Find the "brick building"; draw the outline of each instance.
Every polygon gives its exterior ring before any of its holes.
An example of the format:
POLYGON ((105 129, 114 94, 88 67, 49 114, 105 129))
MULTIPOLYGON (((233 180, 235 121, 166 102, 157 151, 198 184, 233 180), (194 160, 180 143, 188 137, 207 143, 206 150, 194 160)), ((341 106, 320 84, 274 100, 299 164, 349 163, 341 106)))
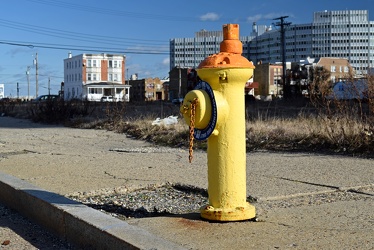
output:
POLYGON ((137 102, 149 101, 164 100, 168 100, 168 81, 159 79, 160 78, 146 78, 148 79, 131 80, 130 79, 129 84, 131 87, 131 93, 130 97, 132 101, 137 102))
POLYGON ((254 90, 254 95, 267 96, 271 95, 274 96, 283 95, 282 74, 282 65, 278 64, 271 64, 267 63, 265 64, 259 64, 255 66, 254 75, 254 82, 258 83, 258 88, 254 90))

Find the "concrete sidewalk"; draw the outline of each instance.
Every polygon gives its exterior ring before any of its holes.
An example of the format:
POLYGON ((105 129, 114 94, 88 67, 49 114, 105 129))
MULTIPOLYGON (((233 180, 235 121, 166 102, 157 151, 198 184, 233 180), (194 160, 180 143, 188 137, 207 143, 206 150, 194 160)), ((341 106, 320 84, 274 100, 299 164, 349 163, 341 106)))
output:
POLYGON ((89 192, 102 189, 112 190, 121 187, 143 187, 148 185, 170 182, 207 188, 206 154, 202 152, 195 152, 193 164, 188 164, 188 151, 183 149, 168 149, 160 148, 150 153, 141 153, 143 149, 153 146, 144 142, 131 140, 124 135, 100 130, 84 130, 35 124, 28 121, 0 116, 0 201, 5 203, 37 221, 62 237, 87 248, 108 249, 119 249, 131 246, 136 249, 252 249, 318 249, 374 249, 374 160, 337 156, 260 152, 247 154, 247 194, 258 199, 254 204, 257 210, 258 222, 212 223, 200 220, 198 213, 137 219, 122 221, 67 199, 62 196, 76 192, 89 192))

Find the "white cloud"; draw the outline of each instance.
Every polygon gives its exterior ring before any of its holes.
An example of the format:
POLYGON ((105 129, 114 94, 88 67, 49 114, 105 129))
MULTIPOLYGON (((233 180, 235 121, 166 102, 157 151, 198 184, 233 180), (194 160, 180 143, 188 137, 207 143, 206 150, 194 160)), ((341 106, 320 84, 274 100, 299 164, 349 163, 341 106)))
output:
POLYGON ((272 19, 276 18, 283 16, 286 16, 293 17, 293 15, 281 13, 269 13, 267 14, 259 14, 252 16, 247 17, 247 22, 256 22, 260 20, 274 20, 272 19))
POLYGON ((255 22, 261 19, 262 17, 262 15, 261 14, 257 14, 257 15, 247 17, 247 21, 250 22, 255 22))
POLYGON ((205 14, 201 16, 200 15, 200 20, 205 21, 217 21, 219 19, 219 15, 215 13, 211 12, 205 14))
POLYGON ((165 65, 169 66, 170 62, 170 58, 168 57, 166 58, 162 61, 163 66, 164 65, 165 65))

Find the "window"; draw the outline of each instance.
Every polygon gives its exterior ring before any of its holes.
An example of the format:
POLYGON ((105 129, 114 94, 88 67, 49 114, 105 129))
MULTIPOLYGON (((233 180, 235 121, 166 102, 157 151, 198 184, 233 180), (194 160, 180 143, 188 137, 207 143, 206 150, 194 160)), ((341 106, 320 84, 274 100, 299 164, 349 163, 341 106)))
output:
POLYGON ((89 91, 90 94, 100 94, 103 92, 101 90, 103 89, 97 88, 90 88, 89 91))
POLYGON ((90 60, 87 60, 87 67, 92 67, 92 60, 88 59, 90 60))
POLYGON ((116 68, 118 67, 118 61, 113 61, 113 67, 116 68))
POLYGON ((110 60, 108 62, 108 67, 111 68, 113 67, 113 62, 114 61, 110 60))
POLYGON ((93 74, 89 73, 87 75, 87 80, 90 81, 92 80, 92 75, 93 74))
POLYGON ((117 74, 113 74, 113 79, 114 81, 118 81, 118 75, 117 74))
POLYGON ((97 74, 92 74, 93 81, 96 81, 97 79, 97 74))
POLYGON ((336 72, 336 66, 331 66, 331 72, 336 72))
POLYGON ((108 80, 111 81, 113 81, 113 74, 109 74, 108 76, 108 80))
POLYGON ((344 68, 344 72, 347 73, 349 72, 349 70, 348 66, 345 66, 344 68))
POLYGON ((92 60, 92 67, 97 67, 97 62, 96 64, 97 61, 96 60, 92 60))

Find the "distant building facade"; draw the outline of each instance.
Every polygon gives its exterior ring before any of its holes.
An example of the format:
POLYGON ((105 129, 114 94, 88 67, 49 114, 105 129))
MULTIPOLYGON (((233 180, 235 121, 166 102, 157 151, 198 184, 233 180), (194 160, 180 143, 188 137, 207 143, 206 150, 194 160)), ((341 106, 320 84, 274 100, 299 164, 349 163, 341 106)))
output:
POLYGON ((283 84, 281 84, 282 74, 282 65, 278 64, 271 64, 267 63, 265 64, 257 64, 254 73, 254 79, 253 81, 258 83, 258 87, 259 88, 255 89, 254 95, 265 96, 270 96, 268 95, 274 96, 283 95, 283 84))
MULTIPOLYGON (((367 10, 344 10, 340 11, 328 11, 314 12, 313 17, 313 22, 308 24, 297 24, 286 26, 286 30, 285 34, 286 40, 286 62, 298 62, 308 57, 318 58, 329 57, 347 59, 355 70, 356 74, 367 74, 367 69, 374 66, 374 22, 369 20, 369 15, 367 10)), ((219 52, 219 45, 222 40, 222 33, 215 31, 201 31, 196 33, 194 38, 175 38, 170 40, 170 68, 179 67, 195 68, 208 56, 219 52)), ((263 63, 267 63, 274 64, 282 61, 281 52, 281 36, 279 30, 264 26, 257 26, 254 22, 251 36, 241 36, 240 39, 243 45, 243 56, 254 62, 254 64, 263 63)))
POLYGON ((145 79, 138 79, 130 80, 129 83, 132 89, 131 94, 131 100, 135 102, 153 101, 162 100, 168 100, 168 81, 159 79, 160 78, 149 78, 145 79))
POLYGON ((99 101, 102 96, 112 96, 118 100, 123 101, 129 101, 130 86, 126 85, 125 64, 125 55, 99 54, 81 54, 73 57, 70 52, 68 58, 64 60, 64 100, 75 99, 85 99, 91 101, 99 101))
POLYGON ((174 67, 169 73, 169 86, 168 84, 169 92, 169 100, 185 98, 183 97, 191 90, 193 90, 199 80, 197 73, 195 69, 191 68, 174 67))
MULTIPOLYGON (((174 38, 170 40, 170 70, 176 67, 185 68, 197 68, 201 61, 202 61, 209 56, 220 52, 220 44, 223 39, 223 35, 222 31, 207 31, 203 30, 195 33, 195 37, 191 38, 174 38)), ((248 37, 244 36, 240 38, 244 45, 247 45, 252 38, 252 36, 248 37)), ((244 46, 243 55, 248 53, 247 47, 248 46, 244 46)))
MULTIPOLYGON (((342 11, 327 11, 315 12, 313 15, 313 23, 309 24, 303 24, 291 25, 286 28, 286 61, 291 62, 298 62, 307 57, 322 58, 326 57, 335 58, 343 58, 348 60, 350 64, 355 70, 356 74, 367 74, 367 69, 373 66, 374 60, 374 22, 369 20, 368 10, 344 10, 342 11)), ((250 55, 249 59, 256 63, 260 61, 273 63, 282 61, 281 54, 280 31, 271 30, 257 37, 250 42, 250 55)))
POLYGON ((5 97, 5 93, 4 84, 0 84, 0 99, 5 97))

